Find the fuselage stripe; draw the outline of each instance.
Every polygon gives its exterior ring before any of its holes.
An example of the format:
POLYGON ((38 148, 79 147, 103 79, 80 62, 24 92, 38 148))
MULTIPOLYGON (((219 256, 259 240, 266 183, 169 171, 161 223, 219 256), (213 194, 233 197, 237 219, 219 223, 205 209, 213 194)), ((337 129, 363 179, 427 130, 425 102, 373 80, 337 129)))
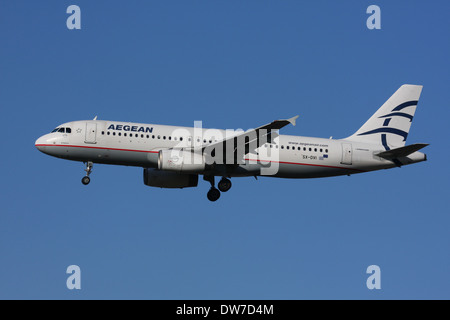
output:
POLYGON ((159 151, 140 150, 130 149, 109 148, 105 147, 87 146, 72 145, 68 145, 60 144, 62 145, 46 144, 37 144, 36 147, 40 146, 42 147, 46 146, 51 147, 63 147, 82 148, 95 149, 104 150, 123 151, 133 152, 152 153, 158 153, 159 151))
POLYGON ((361 172, 365 172, 366 171, 358 169, 342 167, 323 165, 315 164, 301 163, 293 162, 279 161, 265 160, 245 159, 244 160, 259 162, 273 162, 283 164, 301 165, 306 166, 312 166, 328 168, 337 169, 352 170, 361 172))

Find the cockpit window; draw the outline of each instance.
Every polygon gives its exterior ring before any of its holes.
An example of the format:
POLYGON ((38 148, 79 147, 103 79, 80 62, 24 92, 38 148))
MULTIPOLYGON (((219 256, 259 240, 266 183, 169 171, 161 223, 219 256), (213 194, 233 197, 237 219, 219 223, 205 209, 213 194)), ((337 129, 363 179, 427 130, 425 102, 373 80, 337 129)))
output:
POLYGON ((56 128, 52 131, 50 132, 52 133, 56 132, 61 133, 71 133, 71 128, 65 127, 60 127, 56 128))

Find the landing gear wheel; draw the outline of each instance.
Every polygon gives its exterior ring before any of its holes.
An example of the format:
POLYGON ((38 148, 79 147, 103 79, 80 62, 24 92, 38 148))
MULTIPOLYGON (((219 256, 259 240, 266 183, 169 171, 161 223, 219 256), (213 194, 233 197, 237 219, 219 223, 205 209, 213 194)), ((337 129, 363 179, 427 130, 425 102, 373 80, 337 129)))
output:
POLYGON ((86 176, 81 179, 83 180, 81 180, 84 185, 88 185, 90 182, 90 178, 87 176, 86 176))
POLYGON ((220 197, 220 192, 219 190, 215 188, 212 188, 208 191, 207 196, 208 200, 213 201, 211 202, 217 201, 220 197))
POLYGON ((231 188, 232 184, 230 180, 226 178, 222 178, 218 184, 218 189, 222 192, 226 192, 231 188))
POLYGON ((86 167, 85 172, 86 170, 86 176, 83 177, 81 181, 84 185, 88 185, 90 183, 90 179, 89 176, 92 171, 93 166, 93 162, 90 161, 86 162, 85 161, 86 167))

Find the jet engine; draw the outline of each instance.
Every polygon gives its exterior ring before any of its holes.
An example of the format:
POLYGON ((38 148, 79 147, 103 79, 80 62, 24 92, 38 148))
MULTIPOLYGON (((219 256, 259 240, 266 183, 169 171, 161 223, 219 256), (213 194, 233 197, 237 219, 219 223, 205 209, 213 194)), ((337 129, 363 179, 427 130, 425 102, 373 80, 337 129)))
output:
POLYGON ((177 149, 172 149, 168 150, 162 150, 159 152, 158 163, 158 169, 162 170, 175 172, 182 173, 199 173, 205 169, 205 159, 203 155, 194 152, 177 149))

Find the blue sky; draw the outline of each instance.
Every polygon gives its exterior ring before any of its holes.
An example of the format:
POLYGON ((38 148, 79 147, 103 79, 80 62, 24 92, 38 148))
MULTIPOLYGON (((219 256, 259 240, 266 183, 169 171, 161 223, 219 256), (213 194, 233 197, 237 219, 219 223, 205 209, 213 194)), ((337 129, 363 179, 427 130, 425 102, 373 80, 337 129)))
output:
POLYGON ((0 1, 0 106, 3 118, 0 131, 3 138, 0 210, 0 299, 403 299, 450 299, 450 271, 448 129, 450 90, 448 1, 159 1, 0 1), (82 186, 83 164, 49 157, 35 149, 34 140, 60 124, 71 120, 100 119, 193 126, 193 120, 203 120, 203 127, 248 129, 277 119, 300 115, 296 127, 285 127, 284 134, 342 138, 354 133, 398 87, 406 83, 421 84, 424 88, 407 143, 430 143, 427 162, 396 169, 358 175, 315 180, 253 179, 233 179, 233 188, 214 204, 205 199, 209 184, 201 180, 198 188, 179 190, 152 189, 143 184, 141 168, 95 165, 90 186, 82 186), (73 3, 81 7, 81 30, 66 29, 66 8, 73 3), (366 8, 373 3, 381 8, 381 30, 366 29, 366 8), (374 264, 381 267, 381 290, 366 289, 366 267, 374 264), (82 290, 66 289, 67 266, 80 265, 82 290))

